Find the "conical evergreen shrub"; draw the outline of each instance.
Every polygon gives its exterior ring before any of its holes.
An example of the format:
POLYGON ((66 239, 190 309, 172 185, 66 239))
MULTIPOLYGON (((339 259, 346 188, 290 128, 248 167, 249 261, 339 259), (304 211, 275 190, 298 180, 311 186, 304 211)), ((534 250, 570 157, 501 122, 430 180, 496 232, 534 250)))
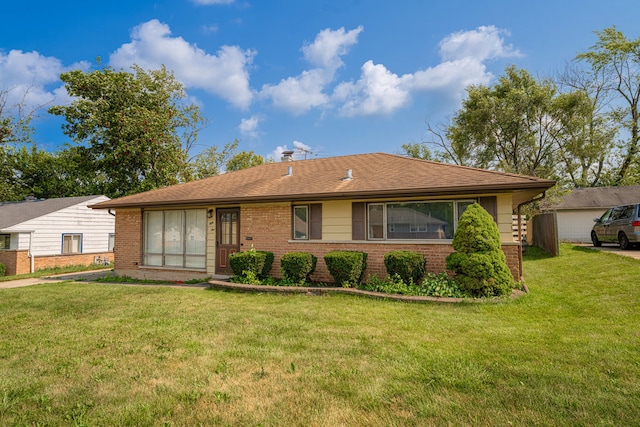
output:
POLYGON ((455 251, 446 258, 446 265, 448 269, 456 273, 456 281, 461 289, 469 295, 479 297, 507 295, 513 287, 514 281, 506 261, 506 257, 501 248, 500 234, 497 225, 489 213, 478 204, 474 203, 467 208, 458 221, 458 226, 452 244, 455 251))

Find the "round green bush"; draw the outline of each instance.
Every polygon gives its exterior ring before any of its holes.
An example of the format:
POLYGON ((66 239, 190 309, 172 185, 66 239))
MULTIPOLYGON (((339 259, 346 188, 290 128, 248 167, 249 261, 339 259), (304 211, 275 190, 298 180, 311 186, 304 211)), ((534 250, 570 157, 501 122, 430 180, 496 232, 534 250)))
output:
POLYGON ((403 282, 407 284, 420 284, 426 273, 426 261, 424 255, 415 251, 398 250, 389 252, 384 255, 384 263, 388 274, 392 277, 396 274, 400 276, 403 282))

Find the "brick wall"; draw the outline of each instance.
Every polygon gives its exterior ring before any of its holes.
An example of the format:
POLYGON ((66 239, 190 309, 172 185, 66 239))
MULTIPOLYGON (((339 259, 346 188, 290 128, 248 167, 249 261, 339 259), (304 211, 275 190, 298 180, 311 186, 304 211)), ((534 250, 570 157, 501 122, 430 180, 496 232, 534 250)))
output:
POLYGON ((19 261, 22 257, 22 253, 26 254, 28 251, 5 250, 1 250, 0 253, 0 263, 5 264, 5 276, 12 276, 18 274, 16 272, 18 268, 19 261))
POLYGON ((114 268, 117 273, 121 270, 137 270, 142 263, 142 213, 140 209, 118 209, 116 213, 114 254, 115 262, 114 268))
MULTIPOLYGON (((280 277, 280 257, 285 253, 297 251, 309 252, 318 257, 318 264, 312 280, 329 282, 333 280, 323 260, 324 255, 333 250, 356 250, 368 253, 367 268, 364 276, 375 275, 382 278, 387 274, 383 259, 385 253, 395 250, 412 250, 424 254, 427 264, 427 271, 435 273, 445 271, 445 259, 453 250, 451 242, 439 242, 431 244, 418 244, 394 243, 389 241, 379 242, 313 242, 309 241, 291 242, 291 207, 287 204, 275 204, 271 205, 246 205, 241 208, 241 229, 240 238, 243 243, 242 250, 248 250, 251 244, 257 250, 266 250, 274 252, 275 257, 272 272, 275 277, 280 277), (245 240, 248 236, 252 240, 245 240)), ((508 265, 515 279, 520 280, 519 248, 518 244, 502 244, 508 265)))
MULTIPOLYGON (((37 256, 34 261, 34 266, 36 271, 38 270, 57 267, 62 267, 80 265, 89 265, 94 264, 95 257, 100 257, 101 260, 106 259, 113 262, 114 256, 113 252, 102 252, 100 253, 88 253, 68 255, 37 256)), ((27 273, 29 272, 29 268, 27 267, 27 273)))
MULTIPOLYGON (((328 252, 334 250, 356 250, 368 253, 367 269, 364 275, 386 276, 386 270, 383 260, 384 254, 393 250, 413 250, 424 254, 427 262, 427 271, 435 273, 445 271, 445 259, 453 250, 450 242, 438 242, 431 244, 420 244, 384 242, 327 242, 291 241, 291 206, 287 203, 242 205, 240 217, 240 234, 241 250, 249 250, 252 246, 257 250, 267 250, 275 253, 272 275, 280 277, 280 257, 285 253, 297 251, 309 252, 318 257, 317 269, 311 279, 331 283, 332 279, 322 258, 328 252)), ((184 280, 204 276, 201 272, 185 270, 176 270, 156 268, 139 268, 142 264, 142 215, 140 209, 118 209, 116 219, 116 240, 114 250, 116 273, 142 279, 184 280)), ((509 267, 516 281, 520 278, 519 249, 518 244, 508 243, 503 245, 509 267)))
MULTIPOLYGON (((65 255, 37 256, 34 260, 34 270, 38 270, 57 267, 63 267, 75 265, 90 265, 94 263, 95 257, 99 256, 103 259, 113 260, 113 253, 109 252, 98 253, 65 255)), ((30 259, 26 250, 14 250, 10 251, 0 251, 0 262, 6 265, 6 275, 10 276, 22 274, 27 274, 31 272, 31 264, 30 259)))

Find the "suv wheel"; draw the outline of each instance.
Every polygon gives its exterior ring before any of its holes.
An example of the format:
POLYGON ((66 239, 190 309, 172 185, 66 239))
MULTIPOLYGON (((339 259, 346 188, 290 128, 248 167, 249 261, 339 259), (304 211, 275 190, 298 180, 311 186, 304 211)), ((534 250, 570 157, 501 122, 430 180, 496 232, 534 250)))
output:
POLYGON ((598 247, 602 246, 602 242, 600 241, 599 240, 595 231, 592 231, 591 234, 591 239, 594 247, 598 247))
POLYGON ((626 235, 622 232, 618 235, 619 245, 620 248, 625 250, 630 249, 631 245, 626 235))

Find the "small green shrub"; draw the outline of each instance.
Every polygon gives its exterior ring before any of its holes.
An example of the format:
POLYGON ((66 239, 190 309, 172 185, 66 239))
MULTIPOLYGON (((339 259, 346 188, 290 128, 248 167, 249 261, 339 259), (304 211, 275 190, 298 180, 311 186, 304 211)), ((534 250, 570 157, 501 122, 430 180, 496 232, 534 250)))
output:
POLYGON ((506 257, 501 248, 501 240, 497 225, 489 213, 478 204, 474 203, 468 207, 460 218, 452 244, 456 252, 450 254, 446 259, 446 267, 457 274, 455 279, 461 290, 471 296, 487 297, 504 295, 510 292, 514 285, 514 281, 506 262, 506 257))
POLYGON ((399 250, 395 251, 389 252, 384 255, 384 262, 387 272, 390 276, 399 275, 403 281, 407 284, 415 283, 416 284, 420 283, 426 274, 426 260, 422 254, 414 251, 399 250))
POLYGON ((300 284, 310 281, 309 276, 315 271, 317 262, 317 257, 308 252, 292 252, 283 255, 280 260, 282 273, 285 281, 300 284))
POLYGON ((0 277, 1 277, 5 276, 6 272, 6 266, 4 264, 0 263, 0 277))
POLYGON ((455 280, 444 273, 434 274, 436 273, 429 273, 423 280, 421 288, 421 295, 439 297, 462 298, 466 296, 459 287, 455 280))
POLYGON ((257 252, 266 254, 265 255, 265 260, 263 268, 261 272, 258 277, 260 280, 264 280, 268 278, 270 274, 274 260, 274 254, 273 252, 265 251, 257 251, 257 252))
POLYGON ((381 279, 376 276, 369 276, 367 280, 357 286, 360 289, 375 292, 380 292, 390 294, 405 294, 403 295, 411 294, 410 285, 407 285, 399 275, 397 274, 392 276, 388 275, 383 279, 381 279))
POLYGON ((229 256, 229 262, 233 272, 234 276, 242 276, 246 275, 246 272, 251 272, 257 279, 263 272, 267 256, 265 252, 257 251, 252 248, 247 251, 234 253, 229 256))
POLYGON ((324 256, 324 260, 327 267, 334 280, 335 284, 339 286, 348 287, 356 286, 361 282, 366 269, 367 253, 355 251, 331 251, 324 256))

